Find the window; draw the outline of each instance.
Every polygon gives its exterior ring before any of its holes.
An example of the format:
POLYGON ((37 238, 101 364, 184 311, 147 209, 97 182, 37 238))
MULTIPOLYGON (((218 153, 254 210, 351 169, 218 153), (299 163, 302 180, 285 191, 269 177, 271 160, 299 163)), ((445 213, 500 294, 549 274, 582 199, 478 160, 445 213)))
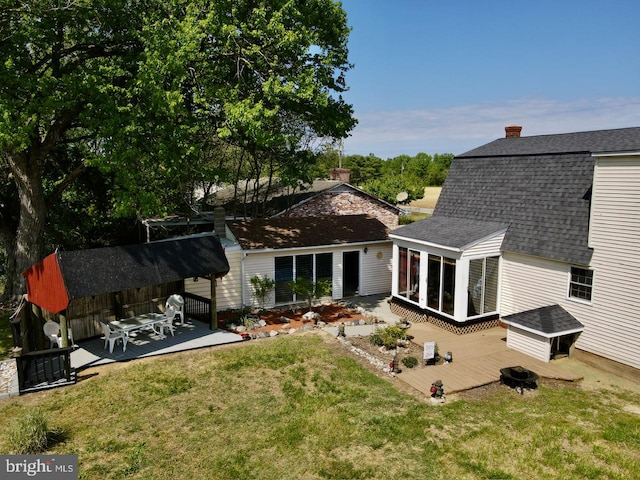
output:
POLYGON ((498 273, 499 257, 482 258, 470 260, 469 265, 468 300, 467 317, 471 317, 491 313, 497 311, 498 273))
POLYGON ((323 253, 321 254, 309 254, 293 256, 275 257, 275 300, 276 304, 289 303, 296 301, 290 286, 288 282, 292 281, 296 278, 304 278, 314 281, 312 282, 325 281, 332 282, 333 264, 333 253, 323 253))
POLYGON ((288 256, 284 257, 275 257, 275 303, 288 303, 293 301, 293 294, 288 282, 293 280, 293 256, 288 256))
POLYGON ((427 290, 427 306, 433 309, 450 315, 454 315, 455 294, 455 283, 456 261, 453 259, 429 254, 428 259, 427 290))
POLYGON ((592 270, 575 267, 571 267, 569 287, 569 297, 572 298, 588 301, 590 302, 592 298, 593 280, 593 272, 592 270))
POLYGON ((398 295, 411 300, 415 302, 419 302, 419 294, 420 282, 419 278, 420 272, 420 252, 402 247, 399 248, 398 281, 398 295))
POLYGON ((398 273, 398 295, 407 298, 408 273, 408 249, 403 247, 399 247, 398 273))

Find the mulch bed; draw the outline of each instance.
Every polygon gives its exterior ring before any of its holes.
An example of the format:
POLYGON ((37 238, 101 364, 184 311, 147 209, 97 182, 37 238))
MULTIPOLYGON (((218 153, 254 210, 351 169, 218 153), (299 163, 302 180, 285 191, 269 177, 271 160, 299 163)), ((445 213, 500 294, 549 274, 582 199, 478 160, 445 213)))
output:
MULTIPOLYGON (((302 317, 309 311, 307 307, 294 308, 294 309, 262 311, 254 315, 267 324, 257 328, 252 328, 250 331, 256 333, 262 331, 269 332, 273 330, 281 330, 285 324, 290 328, 298 329, 306 325, 313 325, 314 321, 306 320, 302 317)), ((336 325, 342 322, 349 322, 362 320, 366 319, 365 315, 346 305, 334 304, 313 307, 312 311, 318 313, 322 322, 331 325, 336 325)), ((241 325, 242 321, 238 312, 221 312, 218 316, 219 321, 223 323, 226 328, 230 328, 231 324, 241 325)))

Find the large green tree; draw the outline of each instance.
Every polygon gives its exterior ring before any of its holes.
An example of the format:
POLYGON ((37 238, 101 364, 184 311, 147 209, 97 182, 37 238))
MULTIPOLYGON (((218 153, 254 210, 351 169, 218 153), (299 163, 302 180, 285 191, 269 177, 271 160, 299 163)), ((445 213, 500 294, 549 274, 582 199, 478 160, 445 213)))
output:
POLYGON ((0 0, 0 150, 7 181, 0 184, 0 245, 6 256, 7 278, 6 295, 23 292, 20 272, 44 256, 46 226, 57 221, 48 214, 88 167, 98 169, 108 180, 113 214, 135 216, 166 213, 175 209, 181 197, 202 174, 199 167, 205 163, 209 174, 215 162, 202 160, 209 153, 224 150, 225 144, 262 163, 255 169, 275 169, 290 184, 310 167, 310 156, 304 152, 310 138, 344 138, 355 124, 352 108, 338 95, 346 89, 344 74, 350 67, 347 56, 348 30, 345 13, 335 0, 32 0, 19 2, 0 0))

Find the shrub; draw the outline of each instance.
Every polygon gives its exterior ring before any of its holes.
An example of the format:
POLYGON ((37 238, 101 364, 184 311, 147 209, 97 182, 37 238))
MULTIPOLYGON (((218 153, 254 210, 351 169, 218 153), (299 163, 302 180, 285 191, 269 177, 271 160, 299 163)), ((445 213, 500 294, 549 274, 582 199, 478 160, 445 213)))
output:
POLYGON ((408 336, 404 329, 394 326, 388 326, 377 330, 375 333, 371 335, 370 340, 371 343, 378 346, 384 346, 389 349, 396 348, 398 340, 407 340, 408 336))
POLYGON ((7 433, 7 437, 11 448, 14 454, 36 454, 41 453, 47 449, 50 434, 46 418, 40 410, 26 411, 16 417, 13 421, 7 433))
POLYGON ((260 306, 264 309, 270 297, 271 293, 275 286, 275 280, 268 277, 261 277, 256 275, 250 278, 250 282, 254 290, 253 296, 260 302, 260 306))
POLYGON ((408 356, 402 359, 402 363, 405 367, 410 368, 411 368, 415 367, 418 363, 418 359, 416 357, 412 356, 408 356))

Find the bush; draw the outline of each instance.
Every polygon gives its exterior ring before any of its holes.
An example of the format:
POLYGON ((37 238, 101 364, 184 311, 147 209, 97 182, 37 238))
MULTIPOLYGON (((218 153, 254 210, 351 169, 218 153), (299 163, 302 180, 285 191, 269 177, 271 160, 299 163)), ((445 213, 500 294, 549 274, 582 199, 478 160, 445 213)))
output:
POLYGON ((396 348, 398 340, 407 340, 408 336, 404 329, 394 326, 389 326, 377 330, 370 338, 371 343, 378 346, 383 346, 389 349, 396 348))
POLYGON ((48 445, 50 432, 49 431, 47 421, 43 413, 39 410, 25 412, 15 418, 12 423, 7 433, 9 444, 14 454, 36 454, 44 452, 48 445))
POLYGON ((415 367, 418 363, 418 359, 416 357, 412 356, 408 356, 402 359, 402 363, 405 367, 410 368, 411 368, 415 367))

